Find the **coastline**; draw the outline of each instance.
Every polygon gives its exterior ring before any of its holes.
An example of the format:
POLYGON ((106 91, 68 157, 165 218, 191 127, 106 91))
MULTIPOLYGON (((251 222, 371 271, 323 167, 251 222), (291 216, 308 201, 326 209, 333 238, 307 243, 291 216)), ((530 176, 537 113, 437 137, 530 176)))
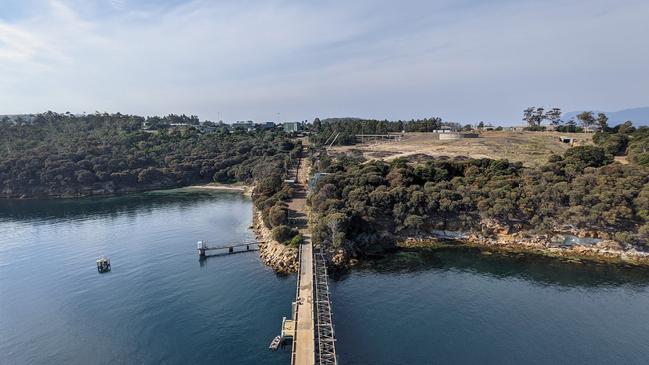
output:
MULTIPOLYGON (((259 244, 259 258, 262 263, 270 268, 277 273, 284 274, 289 274, 296 273, 298 269, 298 252, 296 248, 286 246, 273 239, 271 232, 264 224, 261 211, 256 208, 254 204, 252 206, 252 223, 251 227, 259 244)), ((242 184, 230 184, 208 183, 210 184, 193 185, 182 188, 185 189, 209 190, 227 192, 238 192, 248 197, 252 197, 254 186, 242 184)))
POLYGON ((252 228, 255 233, 256 237, 259 242, 259 257, 262 263, 279 273, 286 274, 296 273, 298 269, 298 252, 297 248, 285 246, 272 238, 271 232, 263 223, 261 212, 253 205, 252 211, 253 217, 253 223, 252 228))
MULTIPOLYGON (((577 263, 583 260, 604 263, 649 266, 649 252, 640 250, 633 246, 606 239, 594 244, 557 245, 548 235, 530 235, 523 231, 512 234, 498 233, 498 229, 494 229, 492 235, 485 235, 480 232, 473 231, 459 232, 463 237, 417 236, 394 237, 397 249, 435 249, 453 247, 471 247, 487 251, 495 251, 532 254, 566 260, 577 263)), ((260 211, 253 206, 252 210, 253 220, 252 229, 260 242, 259 257, 264 264, 279 273, 297 273, 297 250, 286 246, 274 240, 269 229, 263 224, 260 211)), ((112 192, 74 196, 58 196, 15 198, 3 198, 7 200, 56 199, 70 199, 90 197, 103 197, 125 195, 150 191, 160 191, 180 189, 193 190, 206 190, 226 192, 236 192, 248 197, 252 196, 254 186, 240 183, 229 184, 209 183, 158 189, 146 189, 122 192, 112 192)), ((358 265, 359 258, 347 251, 339 249, 330 253, 332 265, 341 269, 358 265)))
POLYGON ((235 192, 240 192, 246 196, 251 197, 254 187, 250 185, 236 183, 234 184, 207 183, 209 184, 190 185, 182 188, 187 189, 212 190, 218 191, 235 192))
POLYGON ((579 263, 583 261, 616 264, 624 264, 649 267, 649 248, 641 245, 617 241, 612 233, 588 229, 565 226, 543 233, 539 233, 528 230, 513 230, 490 220, 482 220, 476 225, 459 224, 455 222, 439 222, 431 228, 418 232, 408 231, 398 234, 385 230, 378 233, 381 238, 377 241, 366 243, 365 249, 354 249, 352 245, 332 251, 335 257, 331 262, 335 266, 343 270, 355 266, 366 257, 389 255, 392 250, 429 250, 466 247, 486 251, 530 254, 554 258, 579 263), (374 247, 376 251, 367 251, 374 247))
POLYGON ((93 197, 105 197, 126 195, 156 191, 164 191, 180 189, 196 189, 211 190, 229 192, 240 192, 246 196, 251 197, 254 187, 243 183, 224 184, 220 183, 208 183, 206 184, 187 185, 175 186, 156 186, 139 188, 113 189, 99 189, 72 194, 68 193, 58 194, 48 194, 48 193, 33 195, 8 195, 6 194, 0 195, 0 199, 5 200, 28 200, 51 199, 75 199, 93 197))
POLYGON ((488 238, 475 234, 462 239, 454 239, 433 237, 411 238, 402 239, 397 241, 396 247, 400 249, 437 249, 453 247, 468 247, 481 249, 487 252, 492 251, 530 254, 561 259, 580 264, 582 260, 601 263, 622 264, 627 264, 641 266, 649 266, 649 252, 640 251, 632 247, 622 247, 619 243, 608 240, 604 240, 596 244, 587 245, 583 244, 576 244, 568 246, 551 245, 545 237, 534 237, 527 239, 508 237, 488 238))

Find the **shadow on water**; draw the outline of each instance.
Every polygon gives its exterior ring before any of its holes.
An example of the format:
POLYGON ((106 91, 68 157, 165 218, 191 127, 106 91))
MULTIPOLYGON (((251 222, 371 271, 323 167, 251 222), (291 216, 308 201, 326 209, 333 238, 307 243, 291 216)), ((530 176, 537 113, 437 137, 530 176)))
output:
MULTIPOLYGON (((379 258, 364 261, 352 271, 382 274, 407 274, 433 270, 440 271, 453 271, 471 273, 501 279, 514 278, 529 281, 539 285, 571 287, 616 287, 622 285, 633 287, 645 287, 649 285, 649 268, 630 265, 592 262, 593 261, 574 262, 531 254, 494 252, 486 252, 477 248, 458 247, 432 250, 411 250, 402 251, 379 258)), ((333 280, 343 280, 352 273, 337 273, 333 280)))
POLYGON ((173 190, 155 191, 124 195, 79 198, 69 199, 30 199, 26 200, 8 199, 0 199, 0 220, 14 220, 47 221, 64 219, 108 217, 116 217, 123 214, 134 214, 149 213, 155 210, 176 204, 181 209, 187 209, 213 196, 218 196, 219 200, 228 200, 237 201, 241 199, 241 194, 183 189, 171 189, 173 190))
POLYGON ((199 256, 198 258, 199 266, 203 267, 207 266, 208 261, 212 259, 216 259, 222 257, 241 254, 248 254, 255 253, 260 250, 256 248, 254 249, 246 250, 231 252, 233 253, 226 252, 211 254, 203 256, 199 256))

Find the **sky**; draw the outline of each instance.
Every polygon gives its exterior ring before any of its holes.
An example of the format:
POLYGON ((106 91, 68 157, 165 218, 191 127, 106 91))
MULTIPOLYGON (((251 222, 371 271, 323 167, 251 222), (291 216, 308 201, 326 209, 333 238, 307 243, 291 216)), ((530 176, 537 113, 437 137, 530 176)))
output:
POLYGON ((472 122, 520 123, 523 108, 530 106, 559 107, 565 111, 591 109, 611 111, 649 105, 649 0, 488 0, 412 0, 280 1, 270 0, 194 1, 172 0, 0 0, 0 115, 48 111, 80 113, 117 112, 142 115, 189 114, 212 120, 311 120, 316 117, 357 117, 398 120, 438 116, 447 121, 472 122))

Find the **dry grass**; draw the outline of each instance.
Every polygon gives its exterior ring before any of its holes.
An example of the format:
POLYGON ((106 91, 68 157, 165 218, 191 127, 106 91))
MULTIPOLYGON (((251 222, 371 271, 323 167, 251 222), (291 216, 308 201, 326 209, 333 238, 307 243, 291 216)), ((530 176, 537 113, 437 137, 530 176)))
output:
MULTIPOLYGON (((401 141, 391 142, 383 142, 375 144, 368 143, 352 146, 333 147, 332 152, 349 152, 353 149, 361 151, 366 159, 380 159, 387 160, 414 155, 425 155, 434 157, 447 156, 451 157, 460 156, 468 156, 474 158, 480 158, 505 159, 522 162, 527 166, 537 166, 545 163, 552 153, 561 155, 571 145, 560 142, 559 137, 566 134, 555 132, 518 132, 491 131, 481 133, 480 138, 445 141, 435 140, 429 133, 406 133, 401 141)), ((591 134, 582 133, 569 135, 577 140, 578 145, 592 144, 591 134)))

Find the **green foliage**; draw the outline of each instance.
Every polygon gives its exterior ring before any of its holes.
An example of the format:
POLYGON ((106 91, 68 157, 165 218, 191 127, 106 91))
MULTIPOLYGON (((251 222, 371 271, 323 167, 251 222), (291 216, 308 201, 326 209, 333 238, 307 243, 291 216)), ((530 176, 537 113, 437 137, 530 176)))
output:
POLYGON ((543 121, 548 120, 552 126, 558 126, 562 123, 561 118, 561 109, 556 107, 551 109, 546 112, 544 108, 540 107, 529 107, 524 110, 522 120, 526 122, 529 126, 524 130, 533 131, 543 131, 547 129, 541 125, 543 121))
POLYGON ((283 243, 288 246, 297 248, 299 245, 303 243, 304 239, 302 235, 298 233, 289 240, 283 243))
POLYGON ((548 128, 547 127, 538 125, 530 125, 532 126, 525 127, 524 130, 527 131, 544 131, 548 128))
POLYGON ((279 205, 275 205, 269 209, 268 217, 267 221, 271 227, 275 227, 287 224, 287 210, 283 207, 279 205))
POLYGON ((626 134, 628 135, 634 133, 637 129, 633 126, 631 121, 628 121, 616 127, 617 132, 621 134, 626 134))
POLYGON ((605 131, 608 127, 608 120, 609 118, 604 114, 606 113, 599 112, 595 121, 596 125, 597 124, 601 131, 605 131))
POLYGON ((631 122, 626 122, 613 128, 607 128, 605 132, 598 132, 593 135, 593 140, 595 144, 604 148, 609 153, 615 155, 628 155, 628 160, 633 163, 645 166, 649 166, 649 127, 642 126, 636 129, 631 122))
POLYGON ((621 156, 626 154, 626 150, 628 145, 629 140, 628 136, 624 134, 603 132, 598 132, 593 135, 593 141, 598 145, 604 148, 606 152, 612 155, 621 156))
POLYGON ((635 242, 647 244, 647 228, 638 229, 649 222, 649 170, 640 166, 612 163, 612 157, 601 147, 586 146, 570 149, 564 157, 553 156, 547 164, 538 168, 523 168, 521 164, 502 160, 480 159, 435 160, 416 165, 400 160, 389 163, 378 161, 362 163, 351 160, 333 160, 309 200, 316 223, 313 232, 314 241, 328 243, 335 247, 344 247, 356 253, 365 254, 389 248, 386 244, 394 236, 416 236, 438 230, 479 230, 484 219, 493 222, 510 231, 533 231, 539 233, 549 233, 555 230, 590 229, 635 242))
POLYGON ((117 114, 95 114, 80 116, 48 112, 37 116, 33 122, 14 125, 3 125, 0 142, 0 197, 75 196, 126 192, 183 186, 214 181, 227 183, 238 182, 252 183, 262 179, 271 179, 269 190, 276 191, 283 180, 283 175, 300 146, 278 133, 225 133, 203 134, 195 127, 199 122, 196 117, 176 116, 142 118, 137 116, 117 114), (172 127, 171 123, 183 123, 183 127, 172 127), (141 129, 145 121, 149 130, 141 129))
POLYGON ((350 118, 335 118, 314 122, 312 126, 312 132, 310 139, 312 143, 320 145, 326 143, 324 142, 345 145, 351 145, 357 142, 355 135, 360 134, 380 134, 408 132, 431 132, 445 126, 449 126, 460 129, 459 125, 452 123, 446 123, 442 122, 441 118, 434 117, 424 119, 405 121, 369 120, 350 118), (339 134, 335 141, 334 137, 339 134))
POLYGON ((581 127, 579 127, 572 121, 568 121, 565 125, 561 125, 556 128, 556 131, 564 133, 581 133, 585 130, 581 127))
POLYGON ((285 225, 281 225, 272 229, 271 234, 272 238, 277 241, 282 243, 290 240, 299 233, 298 231, 289 227, 285 225))
POLYGON ((649 127, 640 127, 632 133, 629 137, 629 144, 627 149, 627 153, 631 162, 641 165, 645 166, 649 166, 649 127))
POLYGON ((647 241, 649 241, 649 223, 646 223, 640 227, 639 230, 639 234, 641 238, 647 241))
POLYGON ((567 150, 564 155, 564 161, 566 165, 573 166, 578 170, 582 170, 587 167, 600 167, 609 164, 613 161, 613 157, 604 150, 604 148, 593 146, 576 146, 578 147, 573 147, 567 150))
MULTIPOLYGON (((544 119, 546 119, 544 111, 544 108, 540 107, 529 107, 524 110, 522 119, 527 123, 530 128, 540 127, 544 119)), ((535 128, 530 130, 536 130, 535 128)))
POLYGON ((576 116, 579 121, 584 128, 589 128, 596 124, 596 119, 592 111, 585 111, 576 116))

